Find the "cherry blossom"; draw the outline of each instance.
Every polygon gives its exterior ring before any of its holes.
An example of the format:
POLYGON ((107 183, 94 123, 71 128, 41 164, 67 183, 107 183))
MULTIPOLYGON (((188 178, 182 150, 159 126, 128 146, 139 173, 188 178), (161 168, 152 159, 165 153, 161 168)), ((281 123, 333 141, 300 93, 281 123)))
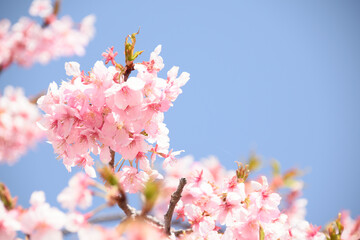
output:
POLYGON ((30 15, 33 16, 38 16, 43 18, 49 16, 53 11, 53 6, 52 6, 50 1, 48 0, 34 0, 31 5, 29 11, 30 15))
POLYGON ((1 200, 0 202, 0 239, 15 239, 16 233, 16 231, 20 230, 21 226, 19 221, 18 220, 19 211, 16 210, 16 209, 8 211, 4 206, 3 202, 1 200))
POLYGON ((90 206, 91 206, 92 202, 92 192, 88 187, 92 185, 93 185, 93 181, 86 175, 82 173, 79 173, 72 177, 69 182, 69 186, 64 189, 58 196, 57 200, 61 203, 62 207, 73 211, 77 207, 81 207, 79 208, 85 209, 90 206))
POLYGON ((43 133, 36 125, 36 123, 41 117, 40 113, 36 106, 25 96, 22 89, 9 86, 7 86, 4 91, 4 95, 0 97, 0 163, 14 164, 20 157, 26 153, 29 148, 33 146, 43 137, 43 133))
POLYGON ((344 228, 343 232, 341 235, 342 238, 345 239, 353 240, 358 239, 360 238, 360 217, 356 217, 358 218, 356 220, 351 218, 350 213, 349 211, 342 211, 341 216, 341 223, 343 224, 344 228))
POLYGON ((49 204, 45 202, 45 196, 43 192, 39 191, 32 194, 30 202, 32 206, 22 214, 20 218, 22 231, 25 233, 30 235, 31 239, 45 240, 46 239, 62 239, 62 234, 60 230, 64 226, 66 218, 64 213, 55 208, 50 206, 49 204))
POLYGON ((50 0, 34 0, 31 5, 29 11, 30 15, 42 17, 45 23, 41 25, 36 21, 27 17, 22 17, 15 23, 11 26, 10 21, 6 19, 0 20, 0 70, 4 70, 13 63, 28 67, 36 63, 46 64, 53 59, 66 56, 71 56, 75 54, 80 56, 85 54, 85 48, 93 37, 95 32, 94 27, 95 18, 92 14, 86 17, 78 24, 74 23, 68 15, 58 19, 56 11, 58 7, 53 8, 50 0))
POLYGON ((119 179, 142 179, 130 188, 124 187, 131 192, 140 190, 142 185, 148 178, 148 174, 157 173, 153 168, 155 157, 150 165, 145 155, 150 152, 165 158, 164 165, 175 161, 175 157, 182 151, 168 151, 169 143, 168 130, 163 122, 163 113, 167 111, 171 104, 181 92, 180 88, 184 85, 189 78, 189 74, 182 74, 176 79, 178 68, 170 70, 168 80, 162 79, 156 74, 163 68, 163 62, 159 54, 162 47, 157 47, 150 57, 150 62, 137 63, 134 67, 138 72, 136 76, 123 79, 122 71, 114 59, 113 47, 104 54, 107 62, 111 62, 114 66, 106 67, 102 61, 96 62, 91 72, 87 75, 80 71, 80 65, 75 62, 69 62, 65 64, 66 75, 73 77, 70 81, 64 82, 59 86, 55 83, 50 84, 47 94, 38 100, 38 105, 45 113, 44 118, 39 122, 39 126, 45 131, 49 140, 53 145, 55 151, 63 160, 64 165, 70 171, 72 167, 77 165, 83 167, 88 175, 95 177, 95 171, 93 167, 94 161, 90 154, 100 155, 101 162, 107 163, 111 160, 110 151, 118 152, 125 159, 131 161, 136 160, 137 166, 139 156, 141 156, 141 172, 137 174, 129 168, 124 168, 119 179), (157 146, 156 151, 152 150, 153 143, 157 146), (120 80, 115 78, 121 75, 120 80))

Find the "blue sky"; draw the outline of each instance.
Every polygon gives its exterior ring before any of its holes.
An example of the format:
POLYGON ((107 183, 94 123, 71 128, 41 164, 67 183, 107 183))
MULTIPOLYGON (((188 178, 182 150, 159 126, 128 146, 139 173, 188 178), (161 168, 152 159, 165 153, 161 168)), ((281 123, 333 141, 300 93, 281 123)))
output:
MULTIPOLYGON (((96 61, 102 59, 101 54, 107 48, 113 46, 121 53, 125 36, 141 28, 136 49, 145 51, 139 60, 147 60, 151 51, 159 44, 163 44, 164 74, 174 65, 191 74, 191 78, 172 108, 165 116, 165 122, 170 130, 171 147, 192 155, 197 159, 215 154, 228 169, 235 167, 234 161, 244 158, 253 150, 262 156, 266 166, 272 158, 278 159, 284 170, 295 166, 306 170, 304 196, 309 200, 307 219, 318 225, 323 225, 329 220, 334 218, 341 209, 350 209, 353 216, 360 215, 359 199, 360 167, 360 36, 359 19, 360 2, 355 0, 337 1, 333 0, 255 1, 138 1, 90 0, 76 1, 63 0, 60 15, 69 15, 78 22, 89 13, 97 16, 95 37, 87 48, 85 56, 58 59, 45 66, 38 64, 29 69, 13 66, 0 74, 0 90, 9 85, 24 87, 27 95, 34 95, 43 90, 53 81, 60 83, 65 78, 64 61, 79 61, 83 70, 88 71, 96 61)), ((0 165, 0 180, 7 184, 13 194, 19 196, 19 203, 27 207, 30 193, 35 190, 45 190, 50 203, 56 206, 56 196, 65 186, 71 175, 66 171, 61 162, 56 160, 51 145, 42 142, 12 167, 0 165)), ((20 16, 27 15, 31 1, 12 0, 0 2, 0 18, 8 18, 14 23, 20 16)))

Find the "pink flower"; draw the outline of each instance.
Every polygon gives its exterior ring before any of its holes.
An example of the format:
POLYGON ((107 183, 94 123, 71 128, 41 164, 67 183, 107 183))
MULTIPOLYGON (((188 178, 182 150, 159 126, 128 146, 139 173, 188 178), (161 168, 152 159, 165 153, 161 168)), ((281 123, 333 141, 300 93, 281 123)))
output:
POLYGON ((264 222, 268 222, 275 218, 277 218, 280 213, 278 207, 280 203, 281 198, 279 194, 271 191, 268 184, 266 177, 262 175, 262 184, 258 182, 254 181, 251 182, 251 186, 253 190, 249 195, 251 204, 249 208, 253 215, 257 214, 259 219, 264 222))
MULTIPOLYGON (((244 190, 237 192, 231 192, 225 193, 221 203, 219 207, 219 215, 218 217, 220 224, 232 225, 233 222, 238 221, 244 221, 245 217, 248 214, 246 209, 243 207, 242 203, 245 199, 246 196, 244 190)), ((243 182, 239 184, 243 185, 243 182)))
POLYGON ((89 216, 87 213, 86 215, 76 212, 72 212, 67 214, 66 218, 65 229, 71 232, 77 232, 84 228, 88 227, 89 225, 88 220, 89 216))
POLYGON ((6 163, 11 164, 15 163, 18 158, 25 154, 27 150, 38 142, 43 137, 43 132, 36 126, 36 122, 40 119, 41 115, 35 105, 30 102, 24 95, 23 91, 20 89, 16 89, 10 86, 5 88, 4 95, 0 97, 0 163, 6 163))
POLYGON ((194 231, 199 233, 202 236, 206 236, 210 231, 214 230, 215 226, 215 221, 212 217, 204 216, 203 213, 199 207, 190 204, 185 206, 185 213, 188 219, 190 224, 191 224, 194 231))
POLYGON ((143 152, 147 152, 149 150, 149 146, 144 140, 144 136, 139 134, 140 135, 134 135, 131 141, 128 145, 121 147, 120 147, 117 149, 121 154, 124 159, 131 160, 135 159, 138 154, 143 152))
POLYGON ((78 173, 70 179, 68 188, 67 186, 58 196, 57 200, 61 205, 64 208, 74 211, 76 207, 80 207, 81 209, 85 209, 92 205, 92 192, 87 188, 93 184, 93 181, 86 175, 82 173, 78 173))
POLYGON ((183 152, 185 151, 183 150, 173 152, 172 149, 171 149, 168 154, 167 153, 165 159, 163 163, 163 168, 167 168, 171 166, 174 166, 174 164, 176 160, 175 156, 176 156, 182 153, 183 152))
POLYGON ((115 47, 112 47, 110 48, 105 52, 101 55, 105 58, 105 64, 107 64, 110 60, 113 66, 114 65, 116 64, 115 60, 114 60, 118 53, 116 51, 115 53, 113 52, 114 48, 115 47))
POLYGON ((39 16, 43 18, 47 17, 48 16, 53 12, 53 8, 51 3, 50 0, 34 0, 31 5, 29 11, 30 15, 35 16, 39 16))
POLYGON ((38 22, 26 17, 23 17, 11 27, 8 21, 0 21, 0 69, 8 68, 12 63, 16 63, 22 66, 30 66, 37 62, 44 64, 48 63, 50 60, 65 56, 70 56, 75 54, 82 55, 85 53, 85 48, 94 34, 94 26, 95 17, 90 15, 84 18, 80 24, 74 24, 71 18, 68 16, 58 19, 53 12, 53 7, 50 0, 34 0, 31 5, 29 11, 30 15, 43 17, 46 27, 41 26, 38 22))
POLYGON ((107 104, 108 104, 112 107, 116 106, 119 109, 124 110, 129 106, 131 107, 136 106, 141 104, 143 100, 142 90, 144 86, 145 83, 141 79, 133 77, 132 77, 127 80, 127 82, 119 84, 115 84, 105 92, 107 99, 108 97, 107 104))
POLYGON ((19 211, 15 210, 9 210, 11 211, 6 210, 4 206, 2 201, 0 199, 0 239, 5 239, 3 240, 11 239, 15 239, 16 233, 16 231, 20 230, 21 226, 18 220, 19 211))
POLYGON ((23 232, 30 235, 31 239, 45 240, 50 239, 62 239, 62 235, 61 230, 65 223, 65 215, 57 209, 52 207, 47 203, 45 201, 44 192, 34 192, 31 197, 31 201, 30 202, 32 205, 26 212, 21 215, 21 223, 23 232))
POLYGON ((76 157, 74 163, 75 165, 82 166, 85 170, 86 174, 91 177, 94 178, 96 177, 96 173, 94 167, 93 169, 93 164, 94 164, 93 160, 89 153, 86 153, 86 154, 79 156, 76 157))
POLYGON ((356 220, 351 218, 350 213, 349 211, 342 211, 341 214, 341 223, 344 227, 343 234, 342 232, 341 238, 343 239, 356 240, 360 238, 360 217, 356 217, 358 218, 356 220))
POLYGON ((66 62, 65 65, 66 74, 69 76, 77 77, 78 76, 81 74, 80 69, 80 64, 76 62, 66 62))
POLYGON ((149 180, 149 176, 143 171, 138 171, 137 169, 130 166, 124 166, 120 172, 118 173, 119 179, 119 181, 123 187, 125 191, 131 193, 135 193, 143 189, 145 185, 145 183, 149 180))

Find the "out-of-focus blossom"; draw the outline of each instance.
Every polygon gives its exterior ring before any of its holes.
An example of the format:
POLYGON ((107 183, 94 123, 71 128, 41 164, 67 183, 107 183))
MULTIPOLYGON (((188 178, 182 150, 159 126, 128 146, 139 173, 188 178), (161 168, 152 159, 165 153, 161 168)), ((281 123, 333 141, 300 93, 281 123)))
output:
POLYGON ((21 226, 19 221, 18 220, 19 211, 15 209, 11 210, 7 210, 4 206, 2 201, 0 199, 0 239, 4 240, 8 240, 15 239, 16 233, 16 231, 20 230, 21 226))
POLYGON ((13 63, 28 67, 35 63, 45 64, 52 60, 60 57, 76 55, 83 55, 85 52, 85 48, 94 35, 94 27, 95 17, 92 15, 85 17, 80 24, 74 23, 70 17, 66 16, 61 18, 57 18, 56 14, 53 14, 53 8, 49 0, 34 0, 30 7, 30 15, 44 17, 44 25, 42 26, 36 21, 26 17, 21 17, 18 22, 11 26, 10 22, 6 19, 0 20, 0 70, 5 69, 13 63))
POLYGON ((342 235, 341 233, 341 237, 342 239, 351 240, 356 240, 360 239, 360 216, 355 220, 351 218, 350 214, 351 213, 347 211, 343 211, 341 214, 341 224, 343 225, 344 229, 342 235))
POLYGON ((45 202, 45 196, 43 192, 34 192, 31 197, 30 204, 31 202, 31 207, 24 212, 20 217, 21 227, 23 232, 29 235, 31 239, 43 240, 54 239, 52 240, 62 239, 62 234, 61 230, 65 224, 66 218, 65 214, 55 208, 50 206, 49 204, 45 202))
POLYGON ((4 89, 4 95, 0 97, 0 163, 5 163, 12 164, 20 157, 43 136, 43 132, 37 127, 36 123, 41 117, 40 113, 36 106, 25 97, 23 91, 19 88, 14 88, 9 86, 4 89))
POLYGON ((64 189, 58 196, 57 199, 60 204, 64 208, 74 211, 76 207, 81 207, 79 208, 85 209, 92 205, 92 191, 87 188, 93 184, 93 180, 89 178, 86 174, 79 173, 72 177, 69 182, 69 186, 64 189))
POLYGON ((53 7, 50 0, 34 0, 31 5, 29 10, 29 14, 32 16, 38 16, 44 18, 50 15, 53 11, 53 7))

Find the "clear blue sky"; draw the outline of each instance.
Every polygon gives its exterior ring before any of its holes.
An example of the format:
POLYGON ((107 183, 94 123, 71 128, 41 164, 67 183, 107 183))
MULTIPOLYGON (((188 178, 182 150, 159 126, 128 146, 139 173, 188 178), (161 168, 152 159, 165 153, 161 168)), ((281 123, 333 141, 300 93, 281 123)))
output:
MULTIPOLYGON (((61 58, 45 66, 38 64, 29 69, 13 66, 0 75, 0 91, 8 84, 24 87, 27 95, 33 95, 47 88, 49 82, 65 80, 64 61, 78 61, 85 71, 89 70, 107 47, 113 46, 121 51, 125 36, 141 28, 137 49, 146 51, 139 60, 147 60, 151 51, 159 44, 163 45, 162 55, 165 62, 165 72, 174 65, 180 66, 180 70, 190 72, 191 78, 173 107, 164 117, 170 131, 171 147, 177 150, 182 149, 199 159, 214 154, 229 168, 236 166, 233 162, 246 157, 252 149, 263 156, 265 162, 273 158, 280 161, 284 169, 295 166, 309 170, 304 179, 306 183, 304 195, 308 200, 308 220, 318 225, 323 225, 329 220, 334 218, 341 209, 351 209, 353 217, 360 214, 360 106, 360 2, 356 0, 318 0, 270 1, 266 0, 250 1, 168 1, 139 1, 97 0, 77 1, 63 0, 60 15, 70 14, 77 22, 90 13, 97 15, 96 35, 88 47, 85 57, 61 58)), ((19 196, 19 203, 27 207, 29 196, 33 190, 45 190, 50 203, 56 205, 56 195, 65 187, 70 176, 60 162, 56 160, 51 145, 42 142, 12 167, 0 165, 0 179, 10 187, 12 193, 19 196)), ((14 23, 20 16, 27 15, 30 1, 12 0, 0 2, 0 18, 8 18, 14 23)))

